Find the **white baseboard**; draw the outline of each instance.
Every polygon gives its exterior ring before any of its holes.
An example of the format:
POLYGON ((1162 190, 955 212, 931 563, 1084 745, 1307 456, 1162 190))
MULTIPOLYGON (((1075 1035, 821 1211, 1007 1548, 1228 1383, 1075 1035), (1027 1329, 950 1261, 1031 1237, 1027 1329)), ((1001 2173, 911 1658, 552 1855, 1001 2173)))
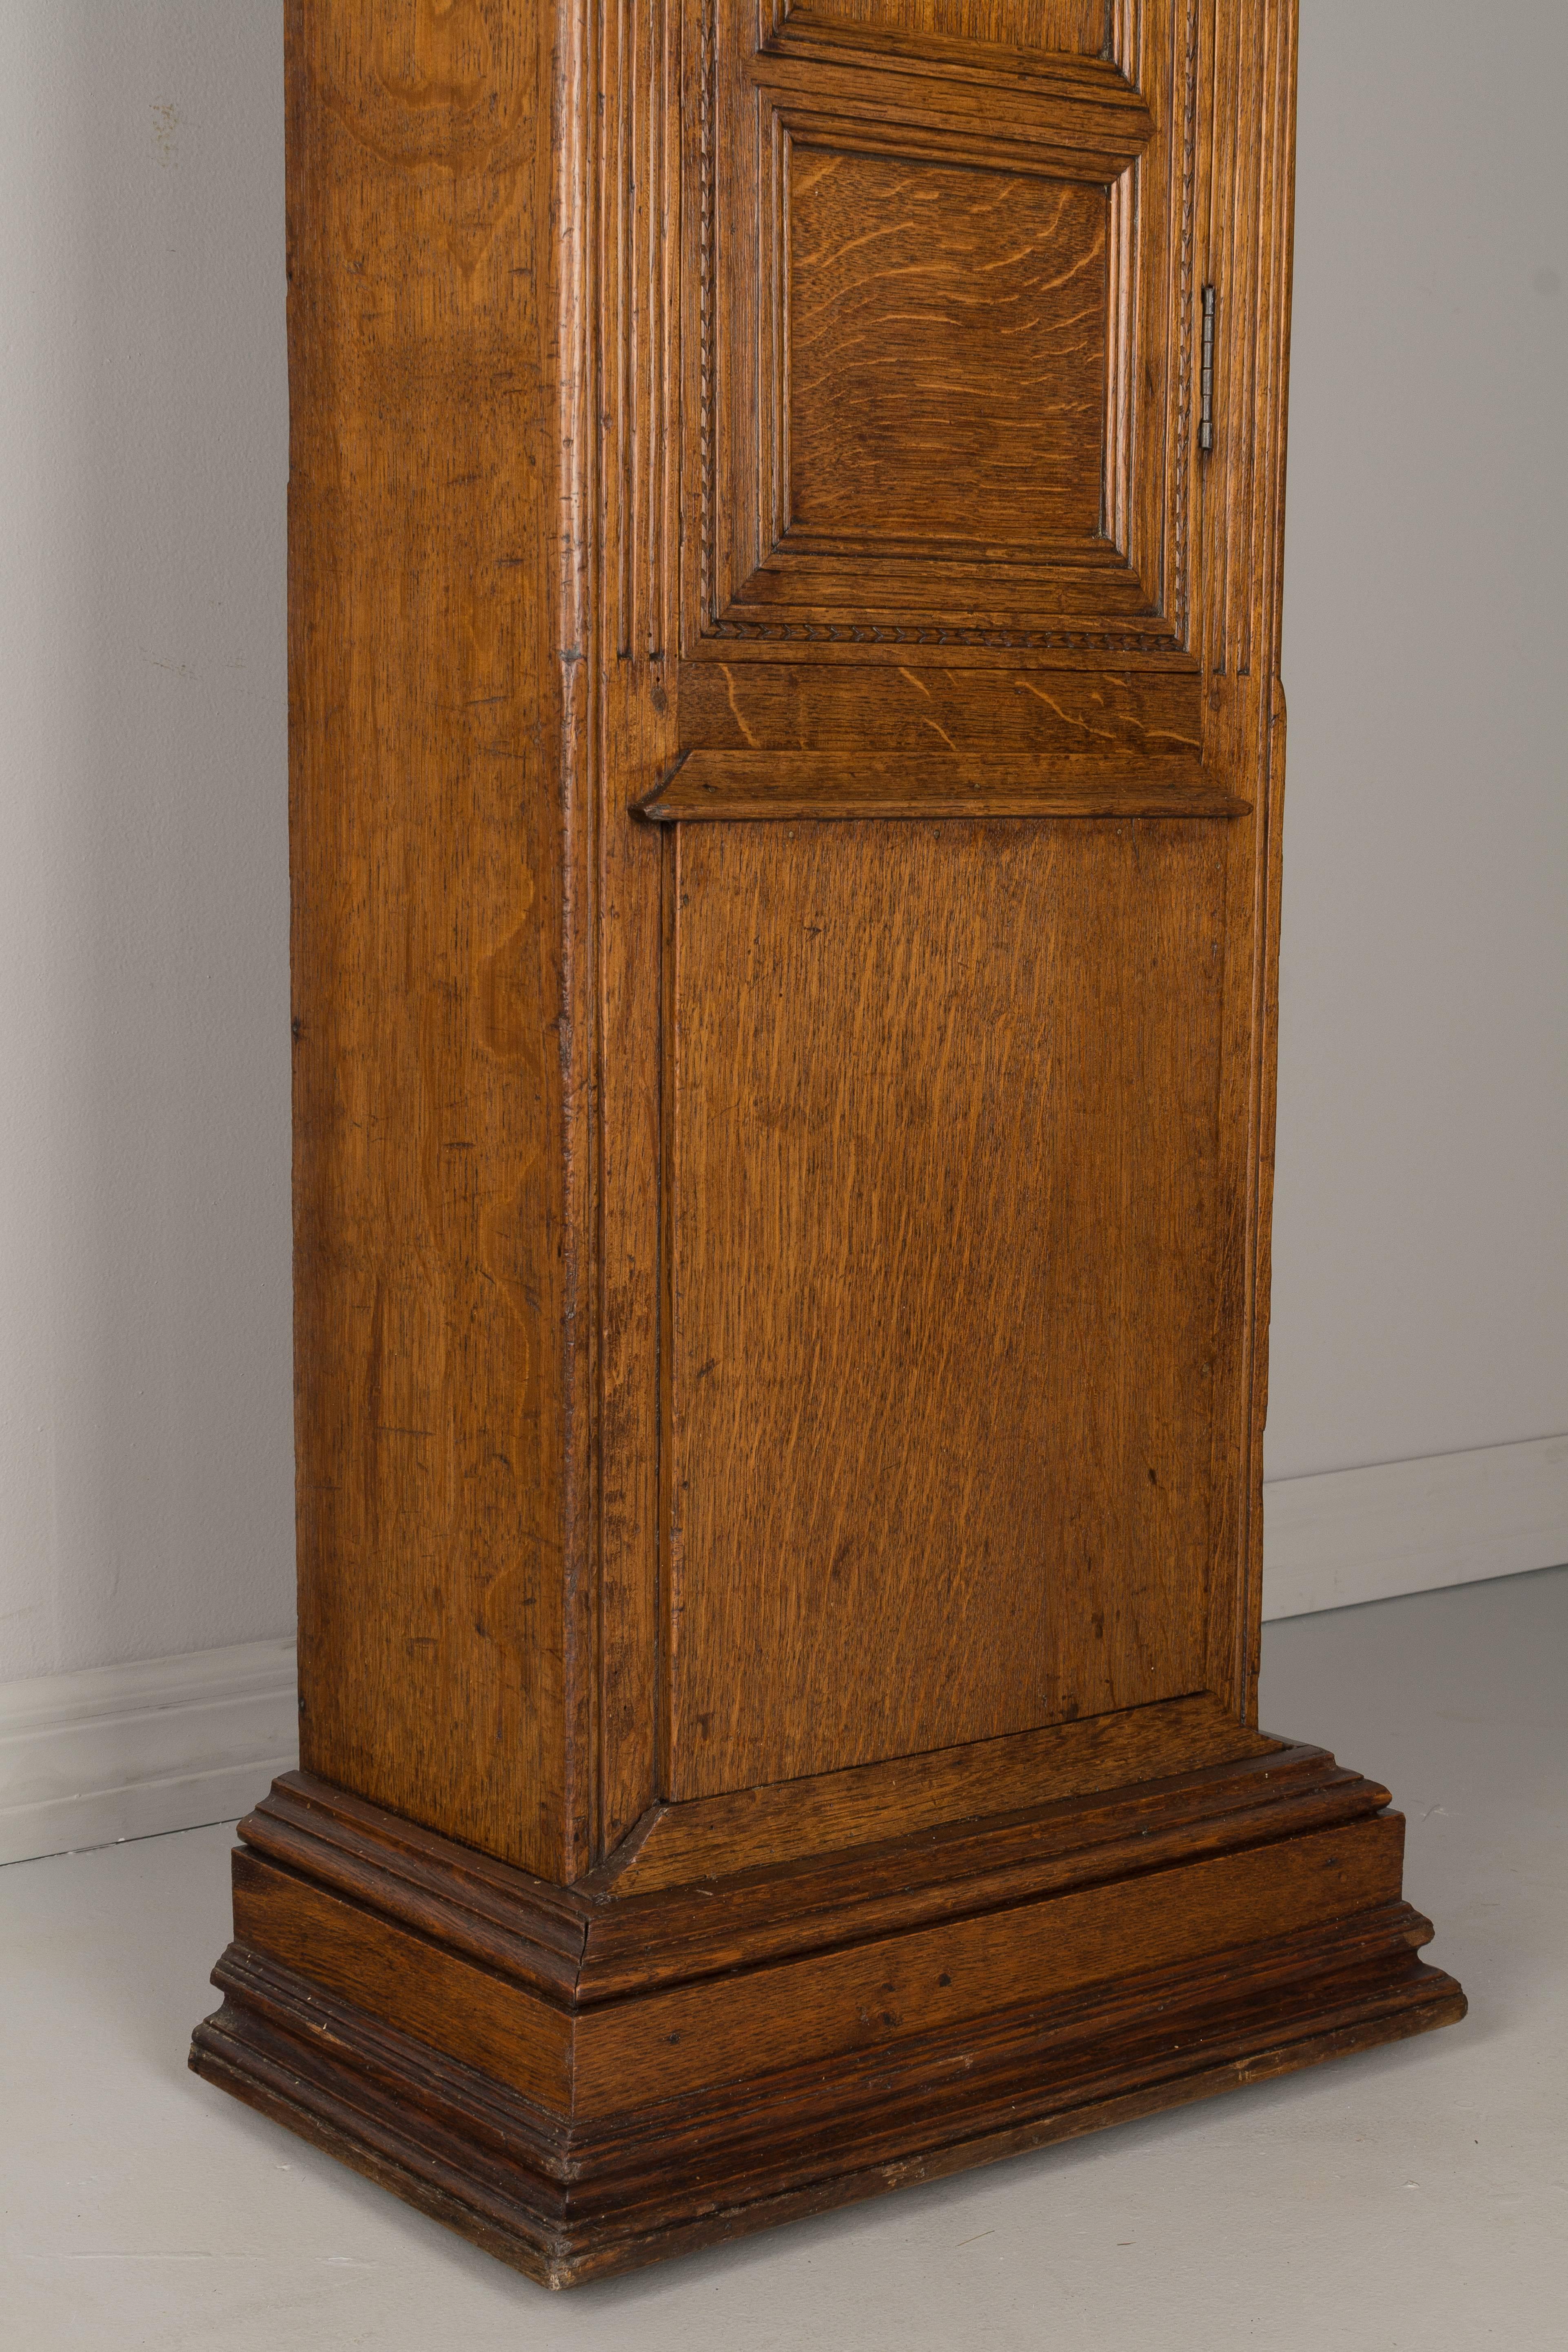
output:
POLYGON ((298 1758, 294 1643, 279 1639, 0 1685, 0 1864, 238 1817, 258 1801, 278 1771, 293 1769, 298 1758))
MULTIPOLYGON (((281 1639, 0 1686, 0 1864, 237 1817, 297 1759, 294 1643, 281 1639)), ((1568 1435, 1268 1484, 1265 1490, 1265 1618, 1276 1619, 1568 1562, 1568 1435)))
POLYGON ((1270 1483, 1264 1489, 1265 1559, 1263 1615, 1272 1620, 1568 1563, 1568 1434, 1270 1483))

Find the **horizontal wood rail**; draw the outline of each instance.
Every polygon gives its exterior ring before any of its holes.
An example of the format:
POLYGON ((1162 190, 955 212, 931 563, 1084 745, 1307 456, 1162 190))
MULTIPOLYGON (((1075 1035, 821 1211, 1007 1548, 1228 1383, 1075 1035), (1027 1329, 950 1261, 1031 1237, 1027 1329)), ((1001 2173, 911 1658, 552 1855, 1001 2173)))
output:
POLYGON ((1127 817, 1180 819, 1243 816, 1252 803, 1229 791, 1195 758, 1000 758, 976 752, 870 754, 773 751, 695 750, 687 753, 636 806, 644 817, 655 822, 988 817, 1127 817))

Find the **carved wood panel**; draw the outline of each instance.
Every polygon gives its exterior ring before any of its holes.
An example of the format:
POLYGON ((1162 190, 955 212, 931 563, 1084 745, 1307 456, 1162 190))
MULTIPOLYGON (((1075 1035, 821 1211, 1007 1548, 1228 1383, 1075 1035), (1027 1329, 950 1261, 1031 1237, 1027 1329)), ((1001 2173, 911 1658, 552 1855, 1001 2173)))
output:
POLYGON ((684 651, 699 660, 734 644, 905 646, 1179 654, 1190 633, 1188 477, 1181 428, 1192 392, 1190 194, 1194 49, 1173 0, 1148 0, 1131 13, 1124 56, 1079 56, 839 24, 743 0, 694 0, 699 131, 688 176, 688 567, 684 651))

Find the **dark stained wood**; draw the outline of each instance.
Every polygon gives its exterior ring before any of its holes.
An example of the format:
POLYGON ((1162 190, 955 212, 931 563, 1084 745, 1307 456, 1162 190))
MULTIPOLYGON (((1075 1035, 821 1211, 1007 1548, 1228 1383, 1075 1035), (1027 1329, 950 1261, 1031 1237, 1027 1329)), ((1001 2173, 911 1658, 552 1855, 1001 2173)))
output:
POLYGON ((571 2109, 574 2077, 573 2032, 565 2012, 514 1983, 500 1995, 498 1979, 426 1937, 369 1917, 357 1907, 242 1851, 236 1857, 234 1897, 237 1938, 295 1966, 316 1984, 442 2048, 468 2065, 564 2113, 571 2109))
POLYGON ((1178 1696, 1205 1685, 1215 1427, 1235 1407, 1215 1328, 1215 1075, 1222 1022, 1225 826, 1088 823, 838 828, 705 824, 681 833, 672 1150, 677 1204, 671 1345, 668 1794, 693 1798, 1178 1696))
POLYGON ((730 1795, 651 1809, 638 1830, 604 1866, 603 1882, 623 1896, 895 1836, 1138 1782, 1155 1771, 1169 1774, 1278 1751, 1279 1745, 1241 1725, 1206 1692, 1160 1704, 810 1778, 745 1789, 730 1795))
MULTIPOLYGON (((1403 1906, 1378 1935, 1362 1927, 1293 1941, 1287 1954, 1215 1973, 1185 2001, 1154 1979, 1040 2027, 957 2037, 957 2049, 921 2048, 901 2065, 876 2054, 877 2102, 864 2099, 847 2129, 838 2115, 806 2115, 795 2137, 758 2148, 731 2129, 716 2157, 689 2125, 677 2149, 667 2112, 614 2137, 539 2130, 533 2112, 473 2084, 460 2068, 308 1989, 300 1979, 234 1948, 215 1976, 228 2000, 199 2034, 191 2057, 195 2070, 544 2285, 559 2289, 1052 2143, 1446 2025, 1464 2014, 1463 1997, 1446 1976, 1410 1958, 1428 1927, 1403 1906), (697 2162, 672 2162, 696 2142, 697 2162)), ((828 2074, 840 2096, 858 2087, 846 2064, 828 2074)))
POLYGON ((1415 1957, 1431 1930, 1401 1897, 1402 1826, 1380 1785, 1256 1728, 1284 703, 1278 675, 1295 21, 1285 0, 289 0, 291 775, 301 1770, 242 1823, 223 2011, 196 2030, 195 2069, 549 2284, 564 2284, 1455 2020, 1464 1996, 1415 1957), (1194 443, 1203 287, 1218 289, 1214 449, 1194 443))
POLYGON ((688 751, 656 789, 637 804, 639 814, 658 823, 722 819, 779 820, 924 817, 1105 817, 1181 818, 1246 815, 1252 805, 1226 789, 1193 759, 988 758, 984 754, 699 751, 688 751))
POLYGON ((237 1859, 237 1942, 216 1972, 226 2007, 196 2032, 192 2065, 551 2284, 559 2284, 1143 2111, 1448 2021, 1464 2012, 1458 1988, 1414 1958, 1431 1929, 1398 1895, 1402 1823, 1378 1809, 1384 1792, 1306 1751, 1231 1769, 1232 1795, 1249 1786, 1254 1804, 1173 1831, 1176 1845, 1151 1845, 1134 1798, 1109 1838, 1092 1835, 1097 1808, 1058 1809, 1061 1862, 1036 1895, 889 1937, 873 1901, 863 1906, 858 1939, 738 1968, 695 1939, 659 1986, 632 1991, 585 1947, 576 1990, 547 1999, 496 1940, 477 1943, 476 1880, 528 1931, 570 1906, 618 1918, 651 1956, 691 1902, 681 1891, 620 1904, 528 1882, 331 1792, 286 1783, 243 1831, 251 1842, 297 1822, 288 1869, 243 1850, 237 1859), (380 1847, 384 1865, 346 1901, 326 1883, 358 1847, 380 1847), (1300 1808, 1316 1786, 1316 1825, 1300 1808))

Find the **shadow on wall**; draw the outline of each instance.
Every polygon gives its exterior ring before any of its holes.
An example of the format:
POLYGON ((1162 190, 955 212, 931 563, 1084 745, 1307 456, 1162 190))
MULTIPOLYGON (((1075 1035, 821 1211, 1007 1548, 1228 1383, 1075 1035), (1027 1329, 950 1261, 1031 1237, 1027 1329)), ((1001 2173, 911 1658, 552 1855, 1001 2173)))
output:
POLYGON ((0 860, 0 1045, 16 1126, 0 1183, 0 1681, 282 1633, 292 1622, 284 570, 287 465, 280 0, 12 0, 0 28, 0 273, 5 310, 0 507, 19 520, 0 593, 13 770, 0 821, 17 838, 0 860))

